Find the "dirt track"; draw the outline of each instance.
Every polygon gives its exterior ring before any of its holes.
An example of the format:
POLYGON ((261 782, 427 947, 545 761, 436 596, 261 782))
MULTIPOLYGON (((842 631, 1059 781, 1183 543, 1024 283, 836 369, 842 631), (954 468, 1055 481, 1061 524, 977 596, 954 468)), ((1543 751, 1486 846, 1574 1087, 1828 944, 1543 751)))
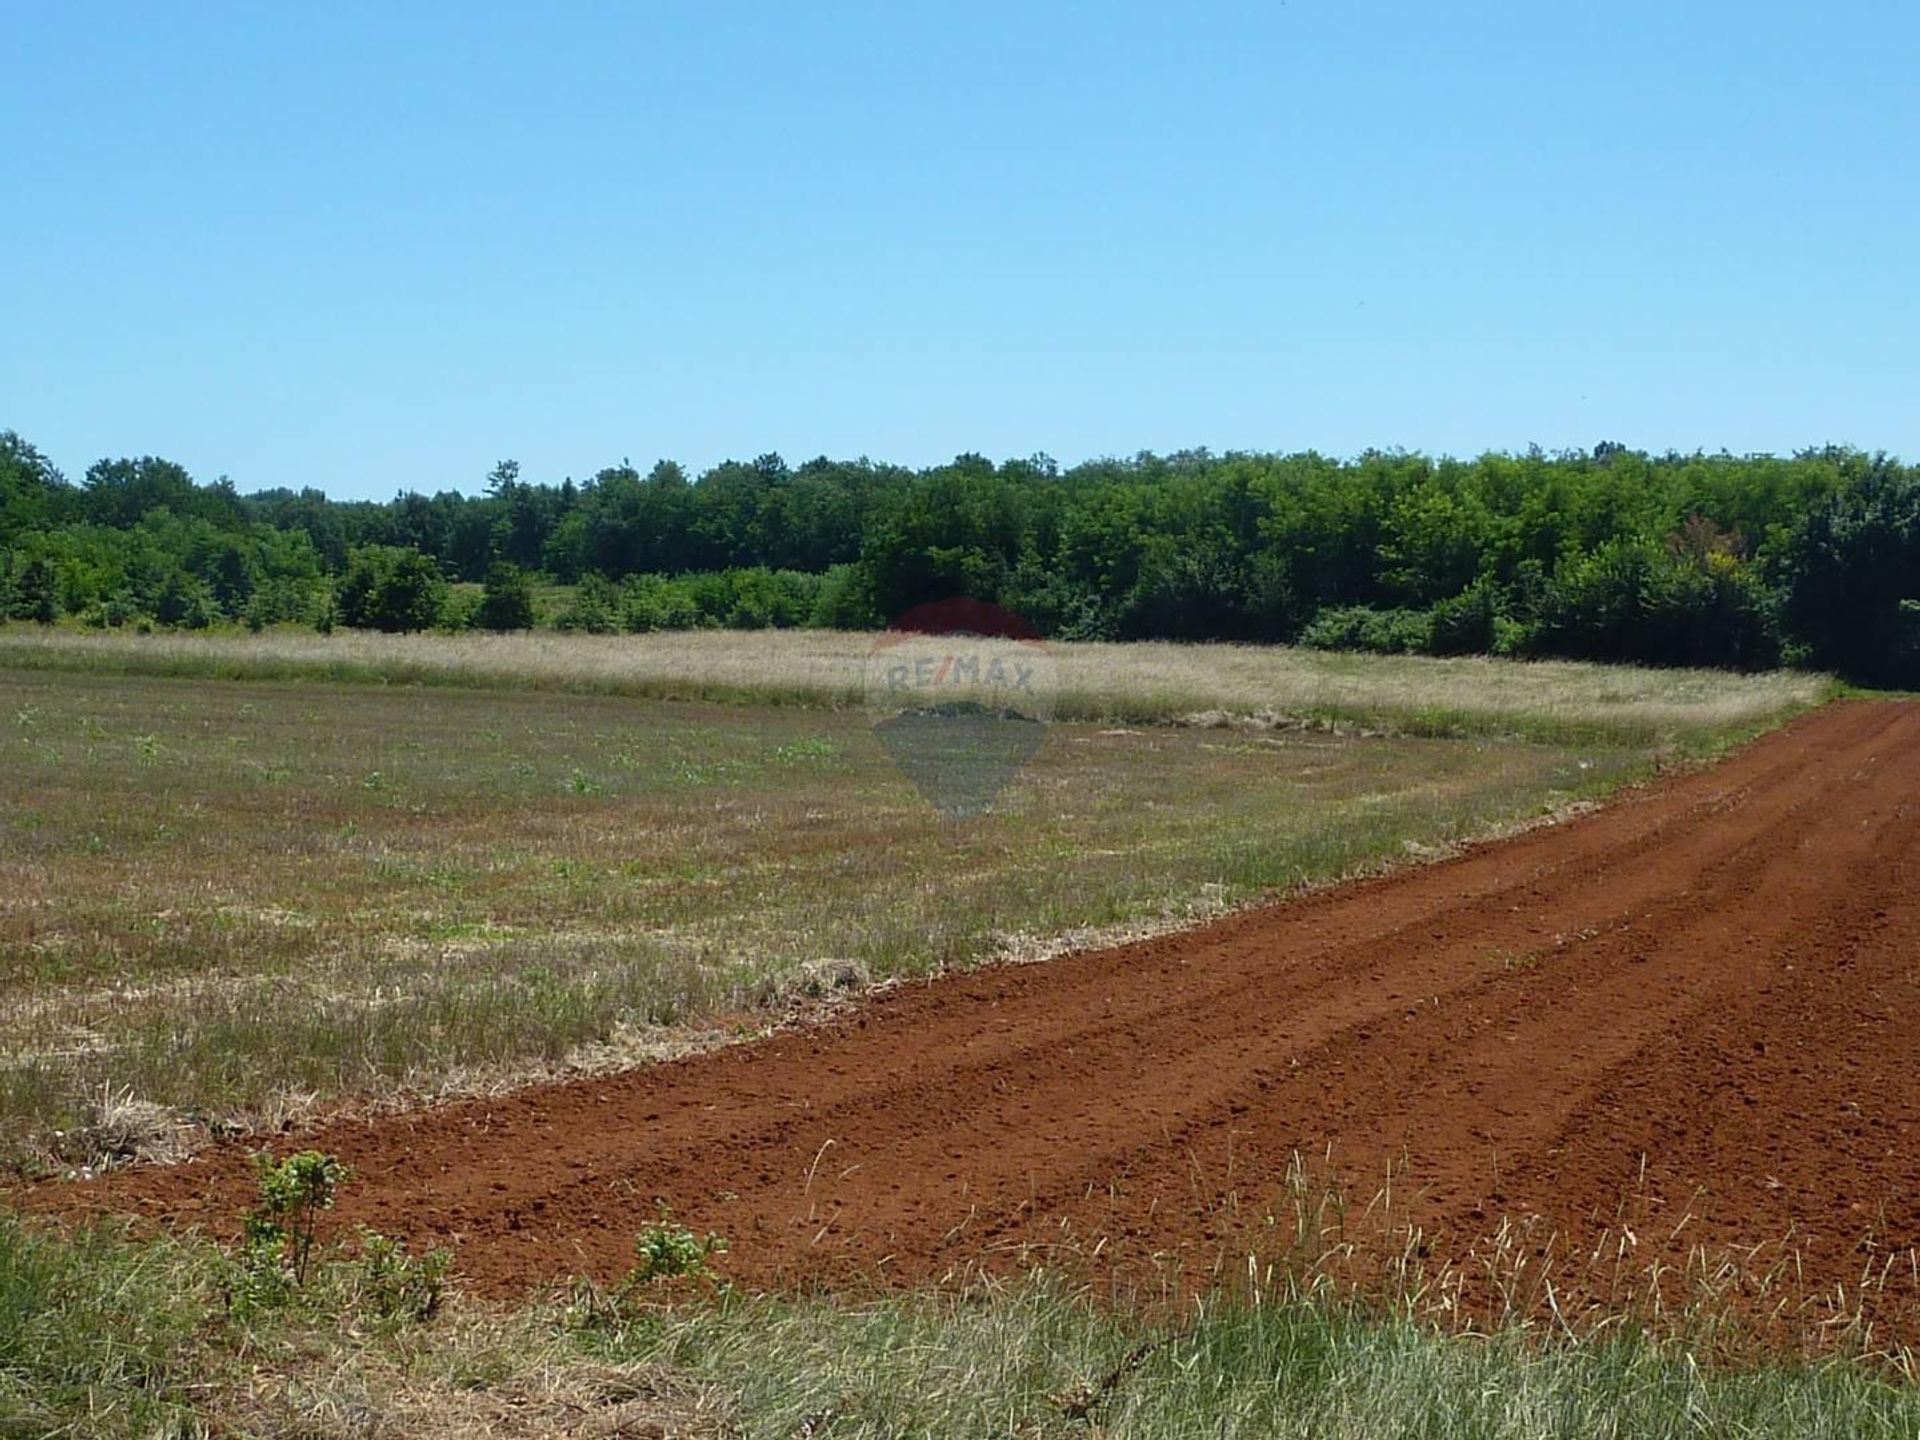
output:
MULTIPOLYGON (((1048 1257, 1144 1271, 1174 1255, 1193 1274, 1271 1242, 1259 1217, 1283 1201, 1293 1155, 1327 1156, 1362 1201, 1396 1168, 1396 1202, 1427 1234, 1435 1261, 1456 1259, 1507 1217, 1538 1215, 1571 1247, 1628 1218, 1645 1255, 1794 1239, 1808 1288, 1855 1283, 1869 1260, 1920 1243, 1920 706, 1854 703, 1821 710, 1714 768, 1632 794, 1603 811, 1431 865, 1236 916, 1208 928, 1038 966, 996 969, 892 991, 832 1024, 615 1078, 550 1087, 312 1135, 358 1172, 340 1219, 453 1246, 470 1285, 499 1294, 572 1273, 618 1274, 660 1196, 687 1222, 731 1237, 730 1273, 755 1285, 819 1278, 930 1279, 980 1262, 1006 1267, 1048 1257)), ((228 1230, 249 1188, 241 1154, 229 1150, 171 1170, 141 1169, 31 1197, 70 1214, 102 1207, 228 1230)))

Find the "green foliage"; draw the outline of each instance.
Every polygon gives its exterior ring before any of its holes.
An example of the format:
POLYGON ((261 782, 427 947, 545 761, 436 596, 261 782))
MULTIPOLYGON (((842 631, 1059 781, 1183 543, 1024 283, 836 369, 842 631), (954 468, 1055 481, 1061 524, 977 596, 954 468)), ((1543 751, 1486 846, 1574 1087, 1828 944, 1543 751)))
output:
POLYGON ((214 599, 207 586, 193 577, 177 571, 168 575, 153 606, 152 617, 164 625, 191 630, 205 629, 211 624, 216 611, 214 599))
POLYGON ((1430 611, 1430 630, 1427 648, 1429 653, 1442 656, 1492 653, 1496 649, 1501 616, 1498 590, 1486 580, 1477 581, 1459 594, 1436 603, 1430 611))
POLYGON ((875 628, 880 621, 865 571, 859 566, 848 563, 833 566, 820 578, 812 612, 805 623, 818 628, 845 630, 863 630, 875 628))
POLYGON ((350 1178, 350 1171, 335 1156, 315 1151, 301 1151, 279 1162, 267 1150, 252 1156, 260 1191, 260 1203, 244 1217, 244 1238, 236 1267, 234 1299, 241 1307, 271 1305, 284 1300, 307 1281, 320 1214, 333 1207, 340 1187, 350 1178))
POLYGON ((1299 643, 1311 649, 1360 651, 1377 654, 1425 654, 1433 644, 1433 618, 1427 612, 1409 609, 1376 609, 1365 605, 1324 609, 1302 633, 1299 643))
POLYGON ((44 457, 14 431, 0 431, 0 552, 10 545, 17 536, 42 532, 66 521, 75 499, 72 489, 44 457))
POLYGON ((1803 643, 1812 663, 1862 683, 1903 688, 1920 687, 1920 477, 1876 457, 1852 486, 1819 498, 1792 537, 1783 561, 1785 623, 1790 634, 1803 643))
POLYGON ((532 629, 535 618, 531 578, 525 570, 503 560, 492 565, 487 572, 483 594, 473 622, 478 628, 499 632, 532 629))
POLYGON ((636 1237, 634 1246, 636 1263, 626 1279, 629 1286, 639 1286, 680 1279, 708 1279, 712 1277, 711 1259, 729 1248, 724 1238, 712 1233, 700 1236, 673 1221, 670 1212, 663 1204, 658 1222, 642 1229, 636 1237))
POLYGON ((359 1233, 360 1253, 356 1282, 360 1306, 378 1320, 388 1323, 422 1323, 437 1316, 445 1297, 446 1279, 452 1258, 450 1250, 438 1247, 418 1256, 410 1253, 405 1242, 362 1227, 359 1233))
POLYGON ((223 479, 211 485, 196 485, 187 471, 174 462, 151 456, 137 459, 100 460, 86 472, 79 501, 79 513, 87 522, 111 528, 130 528, 154 512, 164 510, 183 519, 204 519, 217 527, 239 518, 239 500, 231 485, 223 479))
POLYGON ((995 600, 1017 566, 1028 532, 1021 491, 997 474, 991 463, 978 456, 963 456, 950 465, 915 479, 885 507, 863 544, 861 560, 870 578, 877 607, 884 616, 895 616, 923 602, 958 596, 995 600))
POLYGON ((184 1262, 176 1246, 163 1240, 134 1245, 107 1227, 73 1231, 33 1228, 11 1214, 0 1212, 0 1438, 36 1440, 51 1436, 150 1436, 195 1434, 187 1388, 195 1379, 195 1343, 216 1301, 201 1270, 184 1262))
POLYGON ((573 599, 556 619, 556 627, 564 631, 576 631, 591 634, 610 634, 620 628, 619 621, 620 595, 614 584, 601 575, 591 574, 583 579, 576 589, 573 599))
POLYGON ((571 603, 556 620, 557 628, 599 633, 622 629, 634 633, 701 628, 761 629, 792 628, 814 622, 824 577, 796 572, 749 568, 676 576, 638 575, 619 585, 592 574, 581 582, 571 603))
POLYGON ((608 1290, 584 1279, 576 1283, 568 1311, 569 1324, 576 1329, 618 1329, 643 1312, 659 1297, 688 1286, 707 1293, 724 1293, 727 1286, 712 1264, 714 1257, 727 1252, 727 1240, 713 1232, 702 1236, 673 1220, 670 1209, 661 1202, 657 1222, 641 1229, 634 1241, 635 1263, 619 1284, 608 1290))
POLYGON ((656 575, 634 576, 625 586, 621 620, 626 630, 637 633, 694 628, 701 623, 702 617, 698 602, 690 587, 667 577, 656 575))
MULTIPOLYGON (((1728 542, 1701 546, 1676 533, 1664 547, 1643 541, 1611 540, 1590 554, 1563 561, 1548 587, 1524 645, 1533 652, 1585 659, 1623 660, 1647 664, 1758 669, 1777 664, 1780 648, 1770 595, 1728 542)), ((1695 523, 1695 535, 1711 528, 1695 523)))
POLYGON ((555 623, 590 634, 712 627, 874 627, 921 602, 966 595, 1025 613, 1043 633, 1068 638, 1226 640, 1453 654, 1484 652, 1750 669, 1793 658, 1873 683, 1912 683, 1920 663, 1917 473, 1886 458, 1832 447, 1788 457, 1642 453, 1609 442, 1588 453, 1488 454, 1464 460, 1373 450, 1345 462, 1310 453, 1213 455, 1204 450, 1091 461, 1063 473, 1047 456, 998 463, 972 454, 921 471, 819 458, 793 468, 776 454, 720 464, 696 479, 668 460, 644 473, 623 460, 580 484, 530 484, 511 460, 494 466, 482 495, 404 493, 387 503, 333 502, 315 490, 236 494, 156 457, 102 461, 70 486, 18 435, 0 432, 0 605, 9 619, 190 627, 338 623, 393 631, 467 626, 509 631, 533 624, 535 579, 573 587, 555 623), (449 596, 447 579, 485 588, 449 596))
POLYGON ((6 613, 9 618, 51 624, 58 616, 57 578, 52 564, 43 556, 31 556, 20 563, 8 586, 6 613))
POLYGON ((374 629, 394 633, 431 629, 439 621, 447 600, 447 584, 434 560, 418 551, 394 546, 365 546, 351 552, 335 596, 339 622, 353 628, 374 629))

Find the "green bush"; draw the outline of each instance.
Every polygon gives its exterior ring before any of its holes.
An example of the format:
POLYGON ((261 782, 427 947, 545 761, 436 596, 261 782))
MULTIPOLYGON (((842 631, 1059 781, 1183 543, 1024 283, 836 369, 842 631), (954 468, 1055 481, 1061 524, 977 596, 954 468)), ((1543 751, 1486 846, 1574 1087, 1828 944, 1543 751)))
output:
POLYGON ((50 561, 43 557, 35 556, 24 561, 12 575, 6 598, 6 614, 9 618, 51 624, 58 616, 59 610, 56 572, 50 561))
POLYGON ((443 1303, 452 1254, 446 1248, 436 1248, 417 1256, 409 1252, 405 1242, 361 1226, 359 1233, 360 1255, 355 1278, 359 1307, 387 1325, 424 1322, 436 1317, 443 1303))
POLYGON ((1492 653, 1496 648, 1500 612, 1497 590, 1489 583, 1481 580, 1455 597, 1437 602, 1430 610, 1429 653, 1443 656, 1492 653))
POLYGON ((496 632, 527 630, 533 628, 535 617, 531 577, 518 566, 502 562, 489 567, 478 609, 472 623, 478 628, 496 632))
POLYGON ((378 545, 361 547, 351 552, 335 594, 336 619, 349 627, 399 633, 429 630, 439 623, 447 600, 448 586, 435 561, 415 550, 378 545))
POLYGON ((1779 663, 1780 641, 1771 597, 1753 569, 1727 548, 1692 553, 1673 543, 1611 541, 1593 553, 1563 561, 1548 586, 1525 643, 1532 653, 1592 660, 1617 660, 1651 665, 1759 669, 1779 663))
POLYGON ((572 599, 555 620, 555 625, 560 630, 598 635, 609 634, 620 628, 619 619, 621 598, 613 583, 598 574, 589 574, 583 578, 576 588, 572 599))
POLYGON ((622 623, 627 630, 636 633, 690 629, 698 624, 700 617, 698 606, 685 586, 661 575, 640 575, 632 578, 626 586, 622 604, 622 623))
POLYGON ((1793 535, 1783 561, 1783 619, 1813 664, 1866 684, 1920 689, 1920 477, 1878 458, 1855 486, 1817 500, 1793 535))
POLYGON ((214 598, 202 582, 179 572, 170 574, 153 607, 153 616, 160 623, 178 628, 196 630, 209 628, 218 612, 214 598))
POLYGON ((855 564, 841 564, 832 567, 820 577, 813 608, 807 622, 814 627, 843 630, 862 630, 874 628, 879 622, 866 572, 855 564))
POLYGON ((244 1217, 245 1238, 237 1264, 234 1292, 236 1301, 253 1306, 278 1303, 307 1282, 320 1214, 334 1205, 340 1187, 350 1178, 350 1171, 334 1155, 308 1150, 277 1162, 269 1150, 256 1153, 252 1158, 260 1190, 260 1203, 244 1217))
POLYGON ((1300 643, 1311 649, 1357 651, 1380 654, 1415 654, 1428 652, 1433 640, 1433 616, 1427 611, 1408 609, 1377 609, 1366 606, 1348 606, 1322 610, 1301 634, 1300 643))

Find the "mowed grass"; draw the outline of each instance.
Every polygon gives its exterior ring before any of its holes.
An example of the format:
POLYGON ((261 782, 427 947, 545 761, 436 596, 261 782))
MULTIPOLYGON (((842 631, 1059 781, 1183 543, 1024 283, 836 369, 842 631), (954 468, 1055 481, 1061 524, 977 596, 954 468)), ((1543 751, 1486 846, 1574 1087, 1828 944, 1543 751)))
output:
MULTIPOLYGON (((1553 661, 1360 656, 1264 646, 1051 642, 1045 648, 1057 692, 1056 717, 1068 721, 1145 723, 1250 715, 1268 720, 1327 722, 1426 735, 1514 735, 1550 742, 1584 742, 1602 738, 1646 745, 1685 744, 1767 724, 1824 699, 1832 687, 1826 677, 1790 672, 1740 676, 1716 671, 1654 670, 1553 661)), ((882 636, 827 631, 680 632, 627 637, 558 634, 389 636, 362 632, 144 636, 0 626, 0 666, 167 674, 200 678, 321 678, 459 686, 521 686, 655 698, 849 707, 864 701, 867 660, 882 636)))
POLYGON ((932 808, 888 758, 867 715, 848 709, 719 705, 556 690, 217 680, 57 670, 0 670, 0 1134, 10 1164, 81 1163, 105 1113, 154 1104, 199 1126, 271 1121, 318 1098, 417 1095, 508 1084, 564 1066, 616 1066, 672 1046, 757 1027, 786 1001, 791 976, 814 961, 845 961, 877 981, 1044 950, 1062 937, 1181 922, 1276 890, 1327 879, 1549 811, 1643 771, 1652 750, 1622 738, 1556 745, 1279 729, 1058 724, 991 814, 955 821, 932 808))

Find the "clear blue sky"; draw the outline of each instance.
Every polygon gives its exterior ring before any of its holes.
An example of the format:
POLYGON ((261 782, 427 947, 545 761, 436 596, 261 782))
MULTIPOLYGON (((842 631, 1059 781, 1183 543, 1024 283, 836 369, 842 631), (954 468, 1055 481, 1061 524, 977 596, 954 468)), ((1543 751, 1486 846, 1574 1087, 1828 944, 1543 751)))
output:
POLYGON ((933 463, 964 450, 1062 459, 1185 447, 1469 452, 1594 444, 1779 451, 1835 440, 1919 457, 1920 9, 1909 3, 1372 3, 1362 0, 1163 4, 125 5, 9 4, 0 110, 1 417, 75 476, 102 454, 159 453, 243 487, 314 484, 349 497, 477 486, 494 460, 513 455, 536 480, 671 455, 696 468, 769 450, 933 463))

